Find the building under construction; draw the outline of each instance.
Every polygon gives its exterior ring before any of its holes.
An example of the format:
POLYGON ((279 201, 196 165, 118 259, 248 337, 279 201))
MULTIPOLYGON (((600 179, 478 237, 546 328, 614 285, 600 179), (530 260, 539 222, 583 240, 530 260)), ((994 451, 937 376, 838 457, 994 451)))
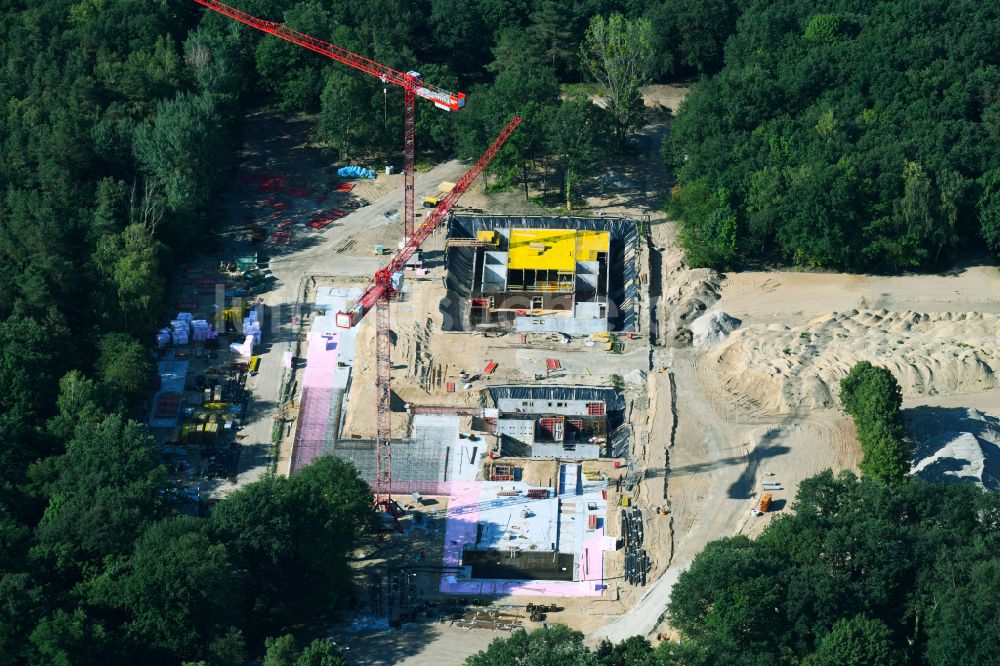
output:
POLYGON ((490 399, 495 406, 491 413, 496 419, 493 429, 499 440, 501 450, 504 455, 536 458, 591 459, 614 455, 621 446, 626 446, 630 434, 624 418, 624 402, 619 392, 613 389, 594 387, 542 386, 506 386, 489 389, 490 399))
MULTIPOLYGON (((393 442, 393 493, 400 495, 419 493, 423 495, 448 495, 456 484, 475 482, 482 457, 488 453, 490 444, 475 435, 463 432, 459 415, 416 415, 413 419, 410 436, 393 442)), ((362 478, 371 485, 376 475, 375 441, 371 439, 353 438, 329 439, 325 452, 352 463, 362 478)))
POLYGON ((604 552, 616 549, 616 539, 605 536, 605 518, 607 513, 606 482, 582 469, 579 464, 560 464, 555 487, 541 487, 515 481, 488 481, 458 486, 449 499, 443 565, 457 572, 443 576, 440 590, 445 593, 479 595, 484 594, 546 596, 601 596, 604 586, 604 552))
POLYGON ((507 450, 521 446, 525 447, 531 457, 600 458, 605 447, 607 435, 606 404, 601 400, 544 400, 503 398, 498 403, 498 414, 495 430, 507 450))
POLYGON ((634 221, 608 218, 578 218, 453 216, 450 221, 447 244, 448 296, 442 304, 445 330, 472 331, 556 332, 571 335, 586 335, 613 330, 634 330, 635 314, 637 236, 634 221))

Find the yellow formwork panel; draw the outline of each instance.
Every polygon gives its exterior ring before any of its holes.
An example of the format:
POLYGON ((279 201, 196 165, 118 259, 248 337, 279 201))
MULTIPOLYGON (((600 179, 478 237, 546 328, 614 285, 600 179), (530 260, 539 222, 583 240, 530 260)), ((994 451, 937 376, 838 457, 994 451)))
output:
POLYGON ((571 273, 575 271, 576 251, 576 231, 563 229, 511 229, 510 237, 508 267, 512 269, 550 270, 571 273))
POLYGON ((608 253, 610 240, 608 231, 577 231, 576 246, 576 261, 596 261, 598 253, 608 253))
POLYGON ((481 230, 477 232, 477 240, 491 245, 496 246, 499 244, 499 233, 494 230, 481 230))
POLYGON ((512 229, 510 235, 508 267, 512 269, 551 270, 568 273, 574 273, 576 261, 596 261, 598 253, 607 253, 609 249, 609 232, 600 231, 555 229, 512 229))

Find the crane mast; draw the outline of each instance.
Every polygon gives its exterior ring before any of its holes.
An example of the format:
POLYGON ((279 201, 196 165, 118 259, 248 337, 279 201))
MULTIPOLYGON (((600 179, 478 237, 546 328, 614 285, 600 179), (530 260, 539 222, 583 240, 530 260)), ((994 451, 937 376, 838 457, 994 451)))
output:
POLYGON ((308 49, 377 78, 384 84, 392 84, 402 87, 404 92, 404 135, 403 158, 404 193, 403 210, 404 244, 413 235, 415 218, 415 99, 419 97, 430 101, 441 110, 457 111, 465 107, 465 95, 461 93, 452 93, 423 82, 417 71, 401 72, 332 44, 297 31, 283 24, 262 19, 215 0, 193 0, 200 5, 259 30, 308 49))
POLYGON ((391 493, 392 480, 390 403, 391 391, 391 353, 389 299, 401 290, 402 273, 406 263, 455 205, 460 197, 489 163, 521 121, 520 117, 514 116, 476 163, 457 183, 419 227, 415 230, 415 101, 418 97, 430 101, 441 110, 456 111, 465 107, 465 94, 446 91, 425 83, 416 71, 401 72, 332 44, 297 31, 283 24, 262 19, 215 0, 194 0, 200 5, 261 31, 308 49, 377 78, 383 83, 401 86, 404 92, 404 182, 403 205, 404 237, 401 248, 385 267, 379 270, 351 310, 337 313, 336 322, 340 328, 350 328, 358 324, 369 310, 376 308, 376 390, 377 412, 376 469, 373 486, 376 507, 396 515, 391 493))
POLYGON ((414 234, 383 268, 379 269, 352 309, 336 314, 336 324, 342 328, 350 328, 358 324, 373 306, 376 312, 376 405, 377 409, 376 430, 376 475, 373 489, 377 506, 386 512, 395 515, 396 507, 392 499, 391 428, 391 353, 389 299, 400 291, 405 264, 457 203, 458 199, 471 185, 522 121, 520 117, 514 116, 475 164, 459 180, 433 211, 416 230, 414 234))

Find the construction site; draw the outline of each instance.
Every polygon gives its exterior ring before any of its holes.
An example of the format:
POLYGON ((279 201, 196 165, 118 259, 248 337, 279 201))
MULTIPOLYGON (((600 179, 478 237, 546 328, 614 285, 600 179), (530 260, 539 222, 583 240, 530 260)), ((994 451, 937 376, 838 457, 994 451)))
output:
POLYGON ((633 220, 602 218, 515 218, 476 216, 455 216, 450 221, 447 242, 447 276, 448 292, 441 306, 445 315, 444 330, 490 332, 550 332, 576 336, 614 331, 634 331, 636 327, 634 305, 637 286, 637 229, 633 220))
MULTIPOLYGON (((657 345, 670 335, 659 298, 664 267, 652 221, 660 213, 643 179, 653 167, 668 113, 648 129, 649 158, 620 173, 584 215, 552 215, 512 194, 488 194, 477 179, 521 121, 513 117, 476 164, 447 162, 417 173, 409 137, 402 170, 328 167, 321 152, 299 142, 309 123, 266 115, 251 117, 248 135, 285 136, 259 151, 249 139, 229 196, 225 248, 234 271, 228 278, 202 263, 187 269, 203 299, 177 304, 212 322, 210 335, 231 343, 212 360, 231 370, 246 411, 213 417, 209 410, 237 389, 204 396, 200 410, 187 412, 203 437, 232 420, 234 457, 222 480, 195 484, 207 497, 218 497, 269 472, 292 475, 323 455, 348 460, 371 487, 383 522, 381 534, 357 553, 350 630, 371 637, 431 623, 437 632, 480 630, 488 635, 554 620, 596 634, 618 620, 648 634, 658 627, 663 608, 642 609, 675 556, 675 515, 687 519, 684 505, 673 507, 667 484, 668 457, 677 433, 677 393, 668 350, 657 345)), ((399 73, 212 1, 206 7, 401 86, 407 94, 404 125, 410 138, 413 99, 431 100, 438 109, 458 110, 465 96, 435 89, 411 73, 399 73)), ((180 336, 167 342, 167 361, 190 354, 180 336)), ((195 431, 178 423, 177 439, 195 431)), ((164 366, 165 380, 180 366, 164 366)), ((739 513, 749 515, 749 494, 739 513)))
POLYGON ((152 415, 179 450, 217 440, 229 448, 209 454, 230 461, 221 481, 189 481, 204 496, 217 497, 268 472, 291 475, 323 455, 351 462, 374 494, 384 528, 353 560, 356 595, 339 642, 361 663, 399 663, 417 655, 467 656, 504 631, 556 621, 585 632, 588 640, 672 636, 663 618, 673 584, 707 542, 736 534, 755 535, 787 508, 801 481, 826 468, 855 470, 860 456, 852 425, 831 396, 831 386, 848 366, 846 358, 897 362, 905 402, 995 409, 996 375, 965 372, 960 365, 999 355, 987 326, 1000 308, 989 296, 967 303, 979 328, 962 328, 963 353, 932 348, 966 317, 950 313, 954 293, 990 294, 992 278, 971 269, 944 285, 930 277, 887 278, 750 272, 726 274, 688 267, 662 205, 670 184, 659 150, 687 88, 652 85, 642 91, 648 120, 635 139, 639 152, 592 179, 573 215, 555 214, 516 192, 488 192, 479 177, 521 122, 512 117, 477 163, 450 161, 415 169, 413 100, 432 113, 461 110, 466 96, 436 89, 413 72, 402 73, 214 2, 204 6, 404 89, 404 164, 335 169, 308 139, 313 119, 263 112, 249 116, 246 146, 226 202, 225 266, 192 265, 177 293, 205 291, 197 304, 179 296, 171 333, 206 336, 186 346, 167 343, 161 368, 163 398, 152 415), (221 345, 183 313, 208 321, 229 346, 221 345), (186 410, 171 407, 187 375, 186 410))

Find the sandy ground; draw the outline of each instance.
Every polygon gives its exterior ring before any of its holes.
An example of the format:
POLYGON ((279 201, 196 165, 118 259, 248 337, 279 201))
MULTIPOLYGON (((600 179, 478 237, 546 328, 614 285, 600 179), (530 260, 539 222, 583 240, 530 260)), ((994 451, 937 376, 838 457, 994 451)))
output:
POLYGON ((751 272, 727 274, 721 281, 723 289, 719 308, 739 318, 755 323, 768 323, 774 319, 792 316, 810 318, 832 311, 887 309, 894 312, 910 311, 931 313, 962 312, 1000 313, 1000 274, 994 266, 971 266, 959 268, 952 272, 937 275, 877 276, 779 271, 773 272, 751 272))
POLYGON ((743 399, 755 408, 775 412, 788 413, 802 408, 816 409, 836 406, 840 380, 857 361, 866 360, 889 368, 900 382, 904 396, 968 393, 999 387, 1000 379, 994 370, 1000 369, 1000 340, 997 335, 1000 316, 975 312, 916 313, 912 311, 894 312, 883 309, 834 312, 818 316, 802 324, 756 324, 737 330, 724 342, 706 355, 705 362, 738 400, 743 399))

